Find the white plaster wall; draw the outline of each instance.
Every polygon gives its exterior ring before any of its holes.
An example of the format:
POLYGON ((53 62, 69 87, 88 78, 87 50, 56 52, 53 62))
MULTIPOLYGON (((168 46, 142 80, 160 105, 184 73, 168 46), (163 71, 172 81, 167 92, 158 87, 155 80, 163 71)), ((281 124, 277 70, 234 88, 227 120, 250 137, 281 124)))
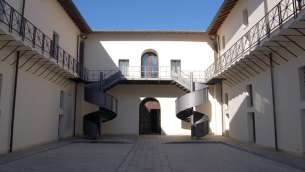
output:
POLYGON ((108 91, 112 95, 118 99, 118 116, 111 121, 102 124, 102 134, 132 134, 139 135, 139 109, 141 101, 148 97, 156 98, 159 102, 161 107, 161 124, 162 134, 171 135, 186 134, 190 134, 189 125, 190 123, 186 124, 176 117, 175 108, 175 100, 186 93, 177 87, 172 85, 165 86, 155 85, 119 85, 108 91))
MULTIPOLYGON (((36 64, 29 72, 24 71, 33 63, 30 63, 19 70, 16 104, 14 134, 13 150, 17 150, 57 140, 58 138, 58 131, 59 115, 63 114, 63 127, 61 133, 63 137, 69 137, 73 135, 74 104, 75 92, 74 94, 75 85, 73 82, 66 87, 61 86, 53 82, 38 76, 37 75, 45 69, 40 69, 37 73, 32 74, 38 67, 36 64), (60 91, 65 91, 64 104, 64 109, 60 109, 60 91)), ((13 95, 14 73, 15 66, 10 64, 15 60, 16 54, 14 53, 5 61, 0 63, 0 71, 3 75, 1 100, 0 105, 1 114, 0 119, 0 153, 5 153, 9 150, 10 128, 12 112, 13 95)), ((3 59, 9 52, 7 48, 1 51, 0 59, 3 59)), ((19 63, 22 64, 26 59, 22 58, 19 63)))
POLYGON ((264 73, 251 78, 233 87, 223 84, 223 101, 225 97, 225 93, 229 93, 228 94, 229 101, 227 110, 223 108, 223 115, 229 114, 230 126, 230 137, 232 137, 241 140, 248 141, 248 133, 247 116, 249 112, 254 112, 255 116, 256 142, 257 144, 265 146, 274 147, 274 136, 273 121, 272 98, 271 90, 270 71, 263 72, 264 73), (253 99, 254 105, 253 107, 248 107, 247 98, 248 95, 246 87, 250 84, 252 84, 253 99))
POLYGON ((141 66, 141 57, 143 52, 148 49, 154 49, 158 54, 159 62, 159 66, 170 66, 170 59, 181 60, 181 66, 182 70, 193 70, 202 71, 212 63, 214 58, 214 52, 210 45, 212 45, 211 41, 208 36, 204 35, 194 34, 138 34, 116 33, 118 34, 108 33, 93 33, 87 38, 85 46, 85 56, 86 58, 84 63, 87 68, 93 70, 111 70, 118 66, 119 59, 129 59, 129 66, 141 66))
MULTIPOLYGON (((61 47, 68 53, 73 57, 76 58, 77 37, 80 33, 80 31, 62 7, 57 0, 26 0, 24 16, 39 29, 44 33, 52 40, 54 30, 59 36, 59 46, 61 47)), ((11 0, 6 2, 21 13, 22 5, 22 0, 11 0)))
MULTIPOLYGON (((290 44, 287 47, 293 52, 298 55, 298 57, 294 57, 286 51, 282 50, 277 52, 287 59, 288 59, 288 63, 275 54, 273 54, 273 58, 281 65, 274 65, 274 80, 275 102, 277 123, 278 149, 298 154, 302 154, 305 144, 302 138, 302 132, 301 111, 305 106, 305 101, 301 99, 299 74, 298 69, 303 66, 305 66, 305 60, 304 62, 305 53, 297 47, 290 44)), ((247 112, 255 112, 257 144, 258 144, 270 147, 274 147, 275 143, 274 139, 272 99, 271 80, 270 69, 266 66, 260 64, 267 72, 259 71, 261 73, 250 78, 233 87, 232 88, 224 84, 223 99, 225 92, 229 94, 229 110, 224 110, 223 114, 230 113, 230 136, 240 140, 247 141, 248 136, 247 129, 247 112), (254 108, 247 108, 247 99, 246 86, 252 83, 254 99, 254 108)), ((302 46, 305 46, 301 37, 297 42, 302 46)))

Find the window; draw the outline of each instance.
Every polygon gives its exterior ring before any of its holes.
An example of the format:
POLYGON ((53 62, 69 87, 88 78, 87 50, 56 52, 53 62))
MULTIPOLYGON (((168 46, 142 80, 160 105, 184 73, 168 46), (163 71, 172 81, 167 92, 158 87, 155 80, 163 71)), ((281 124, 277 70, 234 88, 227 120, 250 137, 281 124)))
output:
POLYGON ((226 46, 225 40, 225 36, 222 36, 222 48, 225 49, 225 44, 226 46))
POLYGON ((248 18, 248 12, 246 8, 243 12, 243 24, 244 28, 248 26, 249 23, 248 18))
POLYGON ((159 69, 158 64, 158 58, 156 54, 151 52, 147 52, 149 53, 145 53, 142 57, 141 66, 141 77, 144 78, 158 78, 158 73, 159 69))
POLYGON ((181 70, 181 61, 179 60, 171 60, 171 71, 173 71, 179 74, 180 74, 181 70))
POLYGON ((5 20, 5 8, 6 4, 2 1, 0 1, 0 21, 2 21, 6 23, 7 23, 7 20, 5 20))
POLYGON ((248 96, 247 100, 248 104, 248 107, 253 107, 253 96, 252 89, 252 85, 247 85, 247 90, 248 96))
POLYGON ((64 102, 65 92, 63 91, 61 91, 60 96, 60 109, 64 109, 64 102))
POLYGON ((58 47, 59 43, 59 36, 54 30, 52 40, 52 44, 50 50, 51 51, 50 54, 51 56, 57 59, 58 57, 59 49, 59 45, 58 47))
POLYGON ((128 70, 129 64, 129 60, 119 60, 119 66, 120 70, 122 73, 122 75, 127 76, 129 75, 128 70))
POLYGON ((229 109, 228 108, 228 93, 225 93, 225 110, 229 109))
POLYGON ((299 69, 299 76, 300 86, 301 100, 305 100, 305 66, 304 66, 300 68, 299 69))
POLYGON ((256 127, 255 120, 255 116, 254 112, 250 112, 249 114, 248 112, 248 141, 254 143, 256 143, 256 127))

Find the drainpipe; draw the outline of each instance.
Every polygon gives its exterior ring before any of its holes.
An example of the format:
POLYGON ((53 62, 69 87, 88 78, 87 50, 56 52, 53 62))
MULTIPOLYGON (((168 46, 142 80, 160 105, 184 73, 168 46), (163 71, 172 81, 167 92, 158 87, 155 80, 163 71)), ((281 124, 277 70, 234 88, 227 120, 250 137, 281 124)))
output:
POLYGON ((75 86, 75 96, 74 100, 75 98, 74 107, 74 130, 73 135, 75 138, 76 134, 76 111, 77 97, 77 88, 78 84, 76 81, 75 86))
POLYGON ((22 11, 22 17, 24 17, 25 5, 25 0, 23 0, 22 11))
POLYGON ((273 66, 273 57, 272 53, 269 54, 270 64, 271 80, 272 97, 273 113, 274 120, 274 124, 275 140, 275 147, 276 151, 278 149, 277 134, 277 127, 276 112, 275 96, 274 89, 274 81, 273 66))
POLYGON ((12 114, 11 125, 10 142, 10 146, 9 153, 11 153, 13 148, 13 144, 14 128, 15 111, 16 103, 16 99, 17 87, 18 79, 19 63, 20 53, 18 50, 17 55, 17 56, 15 71, 14 84, 13 99, 12 114))

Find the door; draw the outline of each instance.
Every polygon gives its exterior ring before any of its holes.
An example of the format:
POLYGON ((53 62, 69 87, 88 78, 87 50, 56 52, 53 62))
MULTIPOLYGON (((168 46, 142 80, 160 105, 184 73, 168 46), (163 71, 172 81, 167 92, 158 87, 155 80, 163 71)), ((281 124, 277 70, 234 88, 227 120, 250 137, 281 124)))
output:
POLYGON ((158 69, 159 71, 158 64, 158 57, 153 53, 146 53, 142 56, 141 69, 141 77, 144 78, 158 78, 158 69))
POLYGON ((64 126, 63 119, 63 115, 61 114, 59 115, 58 128, 58 139, 64 138, 63 137, 63 133, 64 135, 63 126, 64 128, 63 124, 64 126))
POLYGON ((152 133, 157 134, 161 134, 160 113, 161 115, 160 107, 160 103, 154 98, 145 98, 141 103, 139 109, 139 134, 150 134, 152 133))
POLYGON ((149 113, 150 113, 148 109, 144 106, 141 106, 140 109, 140 126, 139 133, 142 134, 149 134, 150 132, 150 117, 149 113))
POLYGON ((159 134, 161 133, 160 124, 160 110, 158 109, 151 109, 150 116, 150 129, 151 133, 159 134))
POLYGON ((256 143, 256 133, 255 129, 256 131, 255 126, 255 116, 253 112, 249 113, 248 114, 248 141, 251 142, 256 143))

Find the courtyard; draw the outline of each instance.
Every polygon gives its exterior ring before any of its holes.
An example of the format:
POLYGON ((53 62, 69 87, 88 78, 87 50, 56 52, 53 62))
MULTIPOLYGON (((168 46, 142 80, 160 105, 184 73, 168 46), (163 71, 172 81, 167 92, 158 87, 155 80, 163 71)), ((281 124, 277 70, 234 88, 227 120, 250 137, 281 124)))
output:
POLYGON ((110 136, 104 136, 98 140, 88 140, 80 138, 71 138, 31 148, 0 156, 0 172, 31 171, 102 171, 104 172, 119 171, 200 171, 214 172, 215 171, 224 171, 228 172, 239 171, 256 171, 265 172, 269 171, 284 172, 288 171, 295 172, 305 170, 305 158, 291 155, 271 149, 263 148, 253 144, 239 142, 226 137, 216 136, 208 136, 199 140, 193 140, 188 136, 141 135, 139 136, 110 136))

